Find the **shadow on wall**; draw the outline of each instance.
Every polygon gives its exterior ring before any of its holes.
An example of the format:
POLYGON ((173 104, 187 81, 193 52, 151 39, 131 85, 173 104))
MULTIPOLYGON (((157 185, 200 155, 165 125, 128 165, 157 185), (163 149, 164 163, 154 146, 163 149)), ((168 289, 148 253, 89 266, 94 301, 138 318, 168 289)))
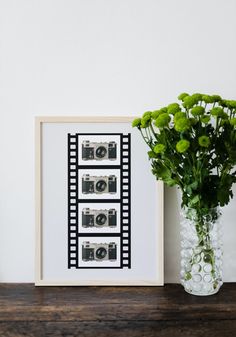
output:
POLYGON ((181 192, 175 187, 165 187, 164 198, 164 283, 179 283, 180 263, 180 220, 181 198, 181 192))

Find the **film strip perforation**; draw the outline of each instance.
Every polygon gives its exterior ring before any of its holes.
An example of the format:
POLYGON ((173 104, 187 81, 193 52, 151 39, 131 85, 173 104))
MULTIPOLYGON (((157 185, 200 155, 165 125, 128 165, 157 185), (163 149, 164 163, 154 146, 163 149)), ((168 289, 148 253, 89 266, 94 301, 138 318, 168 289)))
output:
POLYGON ((78 259, 78 248, 77 250, 78 242, 77 232, 78 230, 78 223, 77 219, 78 215, 78 204, 77 202, 78 196, 77 179, 78 181, 77 160, 77 135, 68 134, 68 268, 76 268, 78 259))
POLYGON ((131 268, 131 249, 130 251, 131 243, 130 245, 131 240, 130 219, 130 215, 131 211, 130 206, 130 178, 131 180, 130 173, 130 165, 131 167, 130 158, 130 134, 126 135, 122 135, 121 144, 121 201, 122 199, 121 206, 121 254, 122 266, 125 267, 131 268))

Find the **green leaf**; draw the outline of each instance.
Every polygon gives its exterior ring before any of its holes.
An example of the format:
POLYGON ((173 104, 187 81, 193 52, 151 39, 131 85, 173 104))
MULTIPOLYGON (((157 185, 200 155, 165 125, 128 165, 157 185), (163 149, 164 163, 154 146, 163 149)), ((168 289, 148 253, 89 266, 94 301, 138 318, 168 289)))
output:
POLYGON ((156 153, 151 150, 149 151, 148 152, 149 159, 153 159, 158 157, 157 156, 156 153))
POLYGON ((195 181, 191 184, 190 185, 191 189, 196 190, 198 187, 198 183, 199 182, 195 181))
POLYGON ((192 206, 199 202, 200 201, 200 197, 201 196, 197 195, 195 196, 191 199, 189 204, 191 205, 189 206, 192 206))
POLYGON ((177 181, 176 180, 171 178, 166 178, 168 179, 163 180, 167 185, 171 187, 177 184, 177 181))

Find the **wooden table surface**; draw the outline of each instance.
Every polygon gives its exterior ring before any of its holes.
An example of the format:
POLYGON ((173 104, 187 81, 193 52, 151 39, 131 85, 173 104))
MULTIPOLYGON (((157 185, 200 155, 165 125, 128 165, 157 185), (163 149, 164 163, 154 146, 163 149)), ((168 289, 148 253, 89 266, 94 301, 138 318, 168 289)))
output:
POLYGON ((201 336, 208 337, 232 337, 236 336, 236 284, 225 283, 218 294, 207 297, 197 297, 186 294, 180 285, 166 285, 162 287, 36 287, 32 284, 0 284, 0 337, 6 337, 15 336, 19 337, 28 336, 33 337, 56 336, 60 337, 87 336, 127 337, 146 336, 151 337, 155 336, 162 337, 193 337, 201 336))

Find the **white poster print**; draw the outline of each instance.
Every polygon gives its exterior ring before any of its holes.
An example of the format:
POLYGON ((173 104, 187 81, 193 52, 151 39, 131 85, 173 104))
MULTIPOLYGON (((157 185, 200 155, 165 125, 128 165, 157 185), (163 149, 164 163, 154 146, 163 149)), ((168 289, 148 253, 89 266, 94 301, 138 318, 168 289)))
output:
POLYGON ((120 118, 103 120, 99 118, 94 122, 77 119, 73 120, 58 119, 54 122, 49 119, 38 119, 38 160, 41 171, 37 178, 37 186, 42 186, 37 192, 39 202, 40 216, 37 220, 37 231, 40 235, 37 246, 37 285, 55 284, 86 285, 157 285, 162 283, 162 189, 157 186, 150 170, 150 163, 147 156, 147 149, 136 129, 131 128, 131 120, 120 118), (108 143, 114 140, 117 144, 117 163, 113 159, 108 161, 95 159, 82 161, 81 148, 84 134, 92 137, 89 141, 108 143), (82 213, 84 208, 89 208, 88 214, 94 216, 112 210, 111 216, 117 215, 117 226, 111 226, 105 217, 99 216, 97 224, 101 223, 101 228, 94 226, 94 219, 84 220, 88 227, 82 226, 82 213), (88 180, 95 187, 92 191, 87 184, 82 190, 82 178, 85 174, 88 180), (107 185, 109 175, 115 183, 110 190, 107 185), (96 133, 103 134, 104 138, 94 139, 96 133), (101 184, 98 180, 104 180, 101 184))

